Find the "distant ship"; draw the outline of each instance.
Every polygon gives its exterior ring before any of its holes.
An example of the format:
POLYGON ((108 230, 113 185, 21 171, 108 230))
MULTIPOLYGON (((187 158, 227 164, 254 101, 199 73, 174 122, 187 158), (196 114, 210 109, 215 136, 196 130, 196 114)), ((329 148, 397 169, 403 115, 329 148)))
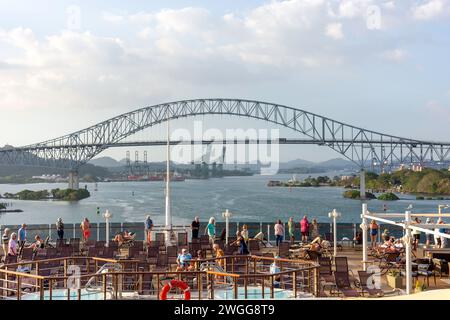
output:
MULTIPOLYGON (((178 182, 185 181, 185 176, 179 174, 175 172, 175 173, 170 176, 170 181, 178 182)), ((166 176, 164 176, 164 181, 166 181, 166 176)))

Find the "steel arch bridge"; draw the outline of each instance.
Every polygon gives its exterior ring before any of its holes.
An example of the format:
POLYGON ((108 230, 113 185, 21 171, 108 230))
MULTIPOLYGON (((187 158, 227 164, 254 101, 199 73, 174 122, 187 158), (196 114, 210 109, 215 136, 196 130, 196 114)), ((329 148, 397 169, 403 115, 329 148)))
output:
POLYGON ((307 138, 302 140, 304 144, 314 144, 329 147, 355 163, 362 168, 374 162, 388 167, 394 164, 417 164, 438 163, 445 164, 450 162, 450 143, 419 140, 395 136, 361 128, 338 121, 303 110, 278 104, 251 100, 214 98, 187 100, 158 104, 128 112, 79 131, 56 138, 27 146, 0 150, 0 164, 15 164, 65 168, 75 171, 85 163, 106 149, 119 145, 123 139, 140 131, 168 120, 203 115, 224 115, 244 117, 257 119, 292 129, 307 138))

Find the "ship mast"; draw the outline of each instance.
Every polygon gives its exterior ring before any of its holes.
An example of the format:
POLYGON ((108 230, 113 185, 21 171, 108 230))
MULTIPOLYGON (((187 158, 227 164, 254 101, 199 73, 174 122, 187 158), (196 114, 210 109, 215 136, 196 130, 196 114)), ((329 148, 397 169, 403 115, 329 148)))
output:
POLYGON ((170 201, 170 129, 169 120, 167 120, 167 140, 166 171, 166 179, 165 202, 165 218, 166 240, 166 244, 169 245, 171 244, 171 239, 172 221, 170 201))

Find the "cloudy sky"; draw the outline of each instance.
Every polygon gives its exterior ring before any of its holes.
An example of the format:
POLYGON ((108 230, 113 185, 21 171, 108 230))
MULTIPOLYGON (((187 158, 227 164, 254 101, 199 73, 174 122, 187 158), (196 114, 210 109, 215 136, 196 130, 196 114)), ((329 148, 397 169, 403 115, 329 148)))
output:
MULTIPOLYGON (((174 100, 214 97, 245 98, 273 102, 304 109, 355 125, 391 134, 429 140, 450 140, 450 0, 404 0, 398 1, 346 0, 236 1, 95 1, 0 1, 0 144, 25 145, 72 132, 114 116, 140 107, 174 100)), ((324 149, 298 146, 283 148, 284 160, 298 158, 320 160, 339 156, 324 149)), ((265 127, 264 123, 213 118, 205 118, 208 127, 235 126, 245 128, 251 126, 265 127)), ((122 158, 126 151, 111 150, 104 154, 122 158)), ((164 154, 152 149, 150 158, 159 160, 164 154)), ((175 127, 188 127, 192 120, 176 122, 175 127)), ((156 138, 163 128, 154 128, 149 134, 156 138)), ((282 131, 281 136, 288 136, 292 133, 282 131)))

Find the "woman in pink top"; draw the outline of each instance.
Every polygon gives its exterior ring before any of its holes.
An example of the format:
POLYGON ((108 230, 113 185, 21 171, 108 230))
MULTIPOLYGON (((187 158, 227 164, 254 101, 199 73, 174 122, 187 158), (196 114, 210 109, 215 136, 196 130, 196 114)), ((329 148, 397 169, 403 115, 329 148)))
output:
POLYGON ((309 228, 309 223, 306 214, 300 222, 301 232, 302 237, 302 241, 303 243, 307 243, 308 242, 309 228))
POLYGON ((274 233, 276 237, 276 246, 279 246, 279 243, 283 242, 284 231, 284 227, 281 221, 282 220, 278 220, 276 224, 274 226, 274 233))
POLYGON ((8 255, 11 256, 16 256, 17 254, 17 235, 16 233, 12 233, 11 236, 8 246, 8 255))

